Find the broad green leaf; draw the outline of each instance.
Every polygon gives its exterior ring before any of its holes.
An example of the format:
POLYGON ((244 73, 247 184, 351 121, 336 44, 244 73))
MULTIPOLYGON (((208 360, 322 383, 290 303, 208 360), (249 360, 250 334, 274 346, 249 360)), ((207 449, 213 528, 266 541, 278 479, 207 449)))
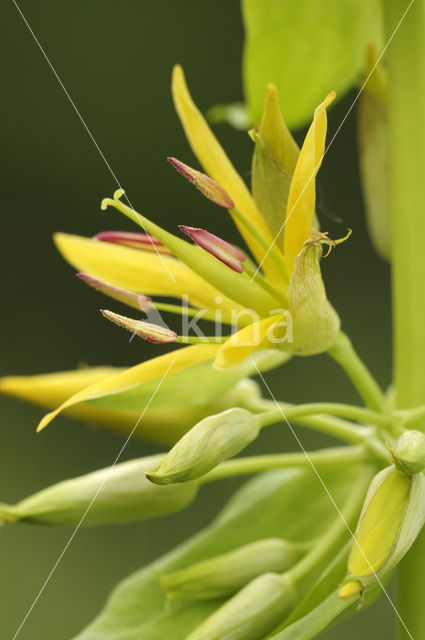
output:
POLYGON ((329 0, 322 2, 315 0, 299 0, 295 2, 288 0, 243 0, 242 4, 246 35, 244 58, 244 75, 245 93, 251 117, 258 123, 261 116, 266 86, 271 81, 277 86, 285 120, 290 127, 299 127, 310 121, 315 108, 330 91, 336 91, 339 97, 357 82, 365 62, 366 47, 374 43, 378 49, 381 41, 381 20, 379 0, 329 0))
MULTIPOLYGON (((287 469, 268 473, 250 480, 236 493, 212 525, 172 552, 123 581, 112 594, 104 610, 94 622, 73 640, 162 640, 166 638, 182 640, 224 601, 220 600, 209 602, 183 602, 167 604, 165 590, 160 583, 160 576, 221 553, 232 551, 242 545, 266 538, 276 536, 297 540, 307 540, 326 531, 335 516, 335 509, 314 473, 309 470, 287 469)), ((358 471, 355 467, 347 471, 342 479, 340 472, 330 472, 324 475, 324 479, 338 505, 343 502, 358 471)))

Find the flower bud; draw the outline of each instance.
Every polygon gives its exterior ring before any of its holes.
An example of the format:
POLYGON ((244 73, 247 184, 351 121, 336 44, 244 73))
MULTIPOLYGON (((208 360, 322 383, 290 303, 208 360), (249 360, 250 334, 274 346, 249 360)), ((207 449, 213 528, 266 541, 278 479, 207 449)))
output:
POLYGON ((248 445, 257 437, 261 424, 258 416, 240 408, 234 408, 206 418, 200 422, 184 435, 170 451, 158 468, 148 472, 147 476, 153 483, 164 484, 194 480, 204 475, 223 461, 237 454, 248 445))
POLYGON ((201 600, 219 598, 232 595, 255 578, 269 571, 282 572, 294 565, 300 555, 297 545, 279 538, 269 538, 245 545, 231 552, 213 557, 168 575, 162 576, 161 581, 171 597, 180 597, 201 600))
POLYGON ((410 430, 403 433, 398 441, 395 449, 392 453, 396 466, 406 474, 411 475, 422 472, 425 468, 425 434, 416 430, 410 430))
POLYGON ((295 600, 295 588, 287 576, 282 576, 272 573, 265 573, 251 582, 244 588, 209 617, 187 637, 187 640, 256 640, 262 638, 275 628, 283 619, 295 600))
POLYGON ((425 521, 425 477, 421 474, 411 476, 404 473, 392 465, 378 473, 374 478, 369 488, 356 531, 348 562, 348 573, 338 595, 343 598, 359 593, 393 568, 407 552, 421 530, 425 521))
POLYGON ((42 524, 61 525, 77 525, 84 516, 83 525, 99 525, 120 523, 155 517, 180 510, 192 502, 197 492, 197 485, 193 483, 164 487, 154 485, 148 481, 145 475, 146 470, 163 458, 162 454, 129 461, 55 484, 30 496, 13 506, 0 504, 0 520, 6 522, 25 521, 42 524))

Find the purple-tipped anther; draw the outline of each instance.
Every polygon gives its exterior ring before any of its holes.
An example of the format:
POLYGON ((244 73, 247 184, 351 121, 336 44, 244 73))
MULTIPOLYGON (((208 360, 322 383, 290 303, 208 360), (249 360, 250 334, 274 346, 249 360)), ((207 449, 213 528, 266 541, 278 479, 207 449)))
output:
POLYGON ((173 157, 168 157, 167 160, 174 168, 197 188, 203 195, 216 204, 227 209, 232 209, 236 206, 233 201, 224 189, 207 175, 194 169, 173 157))
POLYGON ((77 277, 91 287, 96 290, 116 300, 145 313, 148 313, 151 308, 151 300, 149 297, 124 289, 116 287, 85 273, 78 273, 77 277))
POLYGON ((132 333, 152 343, 158 344, 174 342, 178 339, 177 333, 165 327, 158 325, 126 317, 107 310, 101 309, 102 315, 110 321, 132 333))
POLYGON ((161 253, 172 255, 170 250, 166 247, 158 240, 153 236, 149 234, 135 232, 105 231, 97 234, 92 238, 95 240, 117 244, 141 250, 157 251, 161 253))
POLYGON ((233 270, 239 273, 243 272, 242 262, 246 260, 245 254, 233 245, 204 229, 191 227, 183 225, 179 225, 180 230, 188 236, 197 244, 229 267, 233 270))

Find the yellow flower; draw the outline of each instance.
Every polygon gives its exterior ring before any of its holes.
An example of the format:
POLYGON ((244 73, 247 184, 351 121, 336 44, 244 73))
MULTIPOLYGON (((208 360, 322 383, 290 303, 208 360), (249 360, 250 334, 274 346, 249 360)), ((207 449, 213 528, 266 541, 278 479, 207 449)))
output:
POLYGON ((182 226, 181 230, 193 240, 194 244, 169 233, 124 203, 122 189, 102 201, 102 210, 112 205, 142 228, 143 233, 106 232, 90 239, 61 233, 55 236, 56 245, 66 260, 79 270, 84 281, 98 290, 147 314, 146 322, 103 310, 104 316, 138 336, 154 342, 195 343, 119 372, 78 391, 42 420, 40 430, 61 410, 125 391, 142 384, 182 370, 197 363, 213 361, 215 369, 224 370, 240 365, 254 350, 274 350, 282 360, 285 353, 304 355, 318 353, 330 348, 339 330, 339 318, 328 301, 320 273, 321 244, 334 244, 315 228, 315 178, 323 158, 327 126, 326 109, 335 97, 332 92, 315 110, 313 121, 300 151, 285 125, 279 108, 276 87, 268 85, 263 120, 251 134, 255 142, 253 166, 253 195, 237 172, 190 96, 181 67, 176 65, 173 72, 172 91, 175 105, 190 144, 206 174, 202 173, 173 158, 169 162, 212 201, 229 211, 254 259, 204 229, 182 226), (196 336, 158 325, 161 310, 182 315, 216 322, 215 335, 209 337, 199 332, 196 336), (186 301, 184 306, 160 301, 160 295, 186 301), (227 326, 224 337, 217 330, 217 323, 227 326))

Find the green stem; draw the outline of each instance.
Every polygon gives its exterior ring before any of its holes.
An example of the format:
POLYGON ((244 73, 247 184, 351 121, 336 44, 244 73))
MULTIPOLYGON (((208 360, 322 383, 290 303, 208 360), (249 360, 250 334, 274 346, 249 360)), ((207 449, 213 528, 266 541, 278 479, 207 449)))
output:
POLYGON ((350 496, 340 512, 335 507, 335 521, 317 545, 298 563, 288 573, 293 579, 300 591, 303 591, 311 585, 321 573, 324 563, 329 561, 331 557, 335 554, 335 548, 339 548, 350 535, 355 521, 361 509, 368 486, 375 472, 374 468, 370 466, 363 470, 351 492, 350 496))
MULTIPOLYGON (((383 4, 385 16, 386 40, 391 36, 411 3, 409 9, 388 47, 388 100, 390 156, 390 195, 393 235, 392 258, 396 405, 398 409, 408 409, 425 403, 425 253, 423 243, 423 234, 425 215, 425 0, 386 0, 383 4)), ((423 532, 400 565, 398 571, 398 610, 409 631, 400 626, 399 638, 404 640, 413 637, 417 640, 425 640, 425 608, 423 604, 423 589, 425 570, 425 533, 423 532)))
MULTIPOLYGON (((373 436, 373 430, 369 427, 360 426, 339 418, 327 415, 322 416, 312 415, 302 415, 302 412, 299 413, 295 412, 295 416, 291 416, 291 421, 309 428, 353 444, 361 444, 373 436)), ((252 411, 277 411, 275 400, 265 400, 263 399, 252 403, 247 403, 243 406, 252 411)), ((287 416, 287 412, 292 409, 299 408, 286 403, 278 402, 280 418, 287 416)))
POLYGON ((365 447, 361 446, 354 447, 337 447, 306 453, 302 452, 253 456, 245 458, 236 458, 223 463, 200 479, 201 484, 242 475, 249 475, 275 469, 291 467, 304 467, 311 468, 312 464, 319 469, 333 468, 370 460, 370 455, 365 447))
MULTIPOLYGON (((284 414, 287 419, 295 420, 309 415, 329 414, 333 416, 341 417, 356 421, 374 425, 378 427, 385 428, 391 427, 391 419, 387 416, 364 408, 342 403, 310 403, 286 408, 284 414)), ((274 409, 264 415, 265 425, 270 424, 282 418, 282 409, 274 409)))
POLYGON ((354 385, 367 406, 371 409, 382 413, 386 413, 388 409, 387 399, 377 383, 368 370, 354 349, 351 342, 347 336, 341 332, 333 346, 328 351, 329 355, 342 367, 354 385))

